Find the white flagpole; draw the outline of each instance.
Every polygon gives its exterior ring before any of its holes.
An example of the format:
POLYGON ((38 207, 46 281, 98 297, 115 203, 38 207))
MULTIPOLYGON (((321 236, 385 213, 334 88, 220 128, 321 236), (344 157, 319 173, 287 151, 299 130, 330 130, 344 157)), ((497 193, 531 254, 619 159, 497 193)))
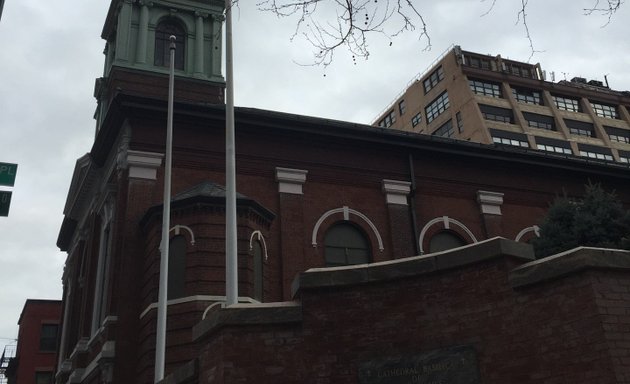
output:
POLYGON ((162 239, 160 248, 161 252, 159 283, 159 293, 157 315, 156 348, 155 359, 155 373, 154 382, 156 383, 164 379, 166 335, 167 307, 168 275, 169 241, 170 217, 171 183, 172 155, 173 117, 174 81, 174 70, 176 42, 176 36, 170 36, 170 66, 168 100, 166 149, 164 184, 163 221, 162 226, 162 239))
POLYGON ((226 306, 236 304, 238 300, 238 276, 237 253, 237 223, 236 214, 235 147, 234 104, 233 52, 232 41, 232 4, 231 0, 226 0, 226 306))

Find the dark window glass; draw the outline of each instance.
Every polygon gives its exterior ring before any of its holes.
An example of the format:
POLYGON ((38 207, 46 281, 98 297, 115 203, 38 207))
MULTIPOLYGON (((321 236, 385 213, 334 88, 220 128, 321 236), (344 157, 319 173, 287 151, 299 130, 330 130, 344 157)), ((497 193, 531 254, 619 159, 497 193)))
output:
POLYGON ((514 123, 514 118, 513 111, 510 109, 501 108, 482 104, 479 104, 480 109, 483 116, 486 120, 498 121, 499 122, 510 123, 510 124, 514 123))
POLYGON ((56 351, 57 343, 57 338, 58 324, 42 324, 41 328, 40 339, 40 351, 56 351))
POLYGON ((380 122, 379 120, 378 126, 386 128, 389 128, 394 122, 395 124, 396 119, 394 110, 391 110, 380 122))
POLYGON ((578 135, 582 136, 595 137, 594 127, 592 123, 568 119, 564 119, 565 123, 571 134, 578 135))
POLYGON ((621 163, 630 164, 630 152, 626 151, 623 151, 619 150, 618 152, 619 156, 619 160, 621 163))
POLYGON ((519 102, 526 103, 530 104, 543 105, 541 94, 541 92, 539 91, 528 89, 517 87, 512 87, 512 92, 515 98, 519 102))
POLYGON ((168 286, 167 299, 169 300, 184 297, 185 293, 186 256, 186 239, 183 235, 179 235, 172 238, 169 243, 168 278, 168 286))
POLYGON ((538 150, 555 153, 571 155, 572 151, 569 143, 568 142, 555 139, 539 137, 535 137, 536 144, 538 150))
POLYGON ((460 112, 458 112, 457 111, 456 116, 457 125, 459 133, 462 133, 464 129, 463 122, 463 120, 460 112))
POLYGON ((529 127, 554 131, 556 131, 556 128, 554 118, 551 116, 535 114, 527 112, 523 112, 523 116, 527 121, 529 127))
POLYGON ((176 22, 172 20, 164 20, 157 25, 155 33, 155 42, 154 65, 158 66, 167 67, 170 65, 170 36, 173 35, 176 37, 175 65, 175 69, 183 70, 185 61, 185 43, 186 37, 184 29, 176 22))
POLYGON ((452 124, 452 120, 449 120, 432 133, 433 136, 438 136, 442 137, 453 138, 455 135, 454 129, 452 124))
POLYGON ((399 111, 400 115, 403 115, 405 113, 406 109, 406 103, 404 99, 398 103, 399 111))
POLYGON ((630 144, 630 130, 606 126, 604 126, 605 129, 611 141, 614 141, 622 143, 630 144))
POLYGON ((615 119, 619 119, 618 111, 616 106, 612 105, 607 105, 607 104, 591 102, 591 105, 594 111, 597 116, 606 118, 615 119))
POLYGON ((370 261, 371 253, 369 243, 366 236, 355 226, 349 223, 343 222, 334 225, 328 230, 324 238, 325 252, 325 260, 327 266, 336 266, 362 264, 370 261))
POLYGON ((425 113, 427 121, 427 124, 431 122, 447 109, 449 108, 450 104, 447 92, 445 91, 428 105, 425 109, 425 113))
POLYGON ((591 145, 583 144, 578 144, 578 148, 580 156, 600 160, 613 161, 612 153, 610 149, 591 145))
POLYGON ((429 252, 431 253, 443 251, 455 248, 466 245, 466 242, 460 237, 454 233, 449 231, 443 231, 436 234, 431 238, 429 246, 429 252))
POLYGON ((519 133, 513 132, 494 129, 490 129, 492 139, 495 144, 508 145, 512 146, 528 148, 529 144, 526 135, 519 133))
POLYGON ((444 73, 442 68, 441 66, 438 68, 433 72, 423 81, 423 85, 425 94, 427 93, 433 88, 442 80, 444 79, 444 73))
POLYGON ((581 112, 580 104, 578 99, 556 95, 552 95, 552 100, 553 98, 554 103, 558 109, 574 112, 581 112))
POLYGON ((420 124, 421 120, 421 113, 416 113, 418 114, 414 115, 411 121, 412 122, 412 126, 415 127, 419 124, 420 124))
POLYGON ((502 94, 500 84, 486 81, 471 79, 469 81, 469 85, 471 89, 475 94, 494 97, 497 98, 501 98, 502 94))
POLYGON ((255 241, 253 244, 253 261, 254 283, 254 299, 255 299, 261 302, 263 301, 263 260, 264 256, 263 252, 263 248, 260 241, 255 241))

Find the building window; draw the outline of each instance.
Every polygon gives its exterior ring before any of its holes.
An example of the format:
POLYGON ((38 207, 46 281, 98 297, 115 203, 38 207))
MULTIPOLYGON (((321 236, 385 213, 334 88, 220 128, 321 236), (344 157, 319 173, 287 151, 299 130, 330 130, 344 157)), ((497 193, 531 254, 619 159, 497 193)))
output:
POLYGON ((186 37, 184 29, 175 21, 171 19, 167 19, 160 22, 157 26, 155 32, 155 40, 154 65, 164 67, 168 67, 170 64, 170 36, 172 35, 176 36, 175 69, 184 70, 185 57, 186 37))
POLYGON ((527 112, 522 112, 524 117, 527 122, 529 127, 547 130, 556 131, 556 127, 554 119, 552 116, 543 115, 535 114, 527 112))
POLYGON ((612 152, 607 148, 590 145, 582 144, 578 144, 579 156, 585 157, 593 159, 609 161, 613 161, 612 152))
POLYGON ((253 257, 254 291, 253 298, 261 302, 263 301, 263 294, 264 290, 263 279, 263 260, 264 256, 263 247, 260 241, 253 241, 252 247, 253 257))
POLYGON ((412 126, 415 127, 419 124, 420 124, 421 120, 421 114, 420 112, 413 116, 411 122, 412 122, 412 126))
POLYGON ((450 104, 447 91, 445 91, 428 105, 425 109, 425 113, 427 121, 427 123, 430 123, 447 109, 449 108, 450 104))
POLYGON ((452 120, 449 119, 446 123, 441 126, 432 133, 432 136, 436 136, 449 138, 453 138, 455 135, 454 129, 452 124, 452 120))
POLYGON ((630 164, 630 152, 620 150, 619 152, 618 150, 619 157, 619 161, 626 164, 630 164))
POLYGON ((463 120, 461 114, 461 112, 457 112, 456 115, 457 126, 458 128, 459 133, 462 133, 464 129, 463 124, 463 120))
POLYGON ((482 104, 479 104, 479 107, 484 118, 484 119, 488 120, 495 121, 512 124, 514 123, 514 118, 513 111, 510 109, 501 108, 482 104))
POLYGON ((529 148, 529 144, 526 135, 514 132, 505 131, 493 129, 489 129, 492 137, 493 143, 503 145, 507 145, 519 147, 529 148))
POLYGON ((398 103, 398 106, 400 115, 403 115, 405 113, 406 109, 406 103, 404 99, 398 103))
POLYGON ((454 233, 450 231, 441 231, 434 235, 431 239, 429 245, 429 252, 431 253, 443 251, 459 247, 466 245, 466 243, 461 237, 454 233))
POLYGON ((394 110, 391 110, 380 122, 379 120, 378 126, 385 128, 388 128, 394 124, 396 120, 395 114, 394 110))
POLYGON ((564 119, 565 123, 571 134, 575 135, 591 137, 595 137, 594 125, 591 123, 568 119, 564 119))
POLYGON ((524 77, 528 78, 532 78, 534 72, 532 67, 523 65, 518 63, 508 62, 503 62, 503 67, 504 71, 508 72, 516 76, 524 77))
POLYGON ((571 155, 572 151, 569 142, 549 138, 535 137, 536 144, 538 150, 555 153, 571 155))
POLYGON ((469 56, 469 66, 473 67, 478 68, 489 70, 491 69, 491 64, 489 59, 485 58, 471 56, 470 58, 469 56))
POLYGON ((440 81, 444 79, 444 74, 442 66, 438 68, 433 72, 423 81, 423 85, 425 94, 427 93, 437 85, 440 81))
POLYGON ((604 126, 604 128, 606 132, 609 136, 610 140, 622 143, 630 144, 630 131, 624 129, 606 126, 604 126))
POLYGON ((369 262, 371 253, 369 243, 367 238, 358 227, 347 222, 342 222, 334 225, 328 230, 324 238, 325 252, 325 260, 327 266, 336 266, 361 264, 369 262))
POLYGON ((470 79, 469 84, 471 89, 475 94, 493 97, 497 98, 501 98, 502 96, 501 88, 500 84, 492 82, 472 79, 470 79))
POLYGON ((46 352, 52 352, 56 351, 57 344, 57 340, 58 324, 42 324, 40 334, 40 345, 39 350, 46 352))
POLYGON ((52 384, 54 383, 53 378, 53 373, 51 372, 35 372, 35 384, 52 384))
POLYGON ((552 100, 553 98, 554 103, 558 109, 567 111, 576 112, 581 112, 580 104, 579 99, 555 95, 552 95, 552 100))
POLYGON ((180 298, 185 296, 186 259, 186 238, 182 235, 178 235, 169 240, 168 280, 167 299, 170 300, 180 298))
POLYGON ((517 87, 512 87, 512 91, 513 95, 518 102, 530 104, 543 105, 542 99, 540 91, 517 87))
POLYGON ((591 102, 591 105, 596 115, 600 117, 614 119, 619 119, 619 115, 618 112, 617 107, 613 105, 609 105, 601 103, 597 103, 591 102))

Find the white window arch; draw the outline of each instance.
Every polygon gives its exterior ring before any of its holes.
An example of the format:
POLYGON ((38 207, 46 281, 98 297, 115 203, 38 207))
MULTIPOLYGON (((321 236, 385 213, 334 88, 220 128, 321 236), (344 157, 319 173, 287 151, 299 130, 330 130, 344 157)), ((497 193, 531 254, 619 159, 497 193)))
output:
POLYGON ((380 234, 378 230, 371 220, 366 216, 360 212, 350 208, 344 205, 343 207, 330 210, 325 213, 319 218, 314 227, 312 234, 312 243, 313 247, 317 247, 317 239, 318 233, 322 223, 329 217, 335 214, 342 213, 343 215, 343 219, 350 222, 350 215, 354 215, 367 224, 372 231, 376 238, 378 243, 379 251, 383 251, 384 249, 383 242, 380 234))
POLYGON ((519 242, 524 236, 529 234, 533 232, 533 233, 535 237, 540 237, 540 228, 536 225, 533 226, 525 228, 519 232, 515 238, 515 241, 519 242))
POLYGON ((448 230, 453 227, 457 227, 466 234, 471 242, 474 243, 478 242, 478 241, 472 232, 462 223, 457 220, 450 218, 447 216, 441 216, 433 219, 426 223, 421 232, 418 240, 419 244, 420 254, 425 254, 423 245, 425 237, 430 227, 437 225, 442 225, 444 229, 448 230))

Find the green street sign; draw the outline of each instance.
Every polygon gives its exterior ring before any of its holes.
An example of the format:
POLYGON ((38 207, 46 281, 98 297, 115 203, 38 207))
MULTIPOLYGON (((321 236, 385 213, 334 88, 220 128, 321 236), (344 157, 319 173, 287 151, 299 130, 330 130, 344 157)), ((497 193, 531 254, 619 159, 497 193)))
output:
POLYGON ((0 162, 0 186, 10 186, 10 187, 14 186, 15 179, 17 170, 17 164, 8 163, 4 163, 0 162))
POLYGON ((7 217, 8 215, 10 204, 12 193, 11 191, 0 191, 0 216, 2 216, 7 217))

